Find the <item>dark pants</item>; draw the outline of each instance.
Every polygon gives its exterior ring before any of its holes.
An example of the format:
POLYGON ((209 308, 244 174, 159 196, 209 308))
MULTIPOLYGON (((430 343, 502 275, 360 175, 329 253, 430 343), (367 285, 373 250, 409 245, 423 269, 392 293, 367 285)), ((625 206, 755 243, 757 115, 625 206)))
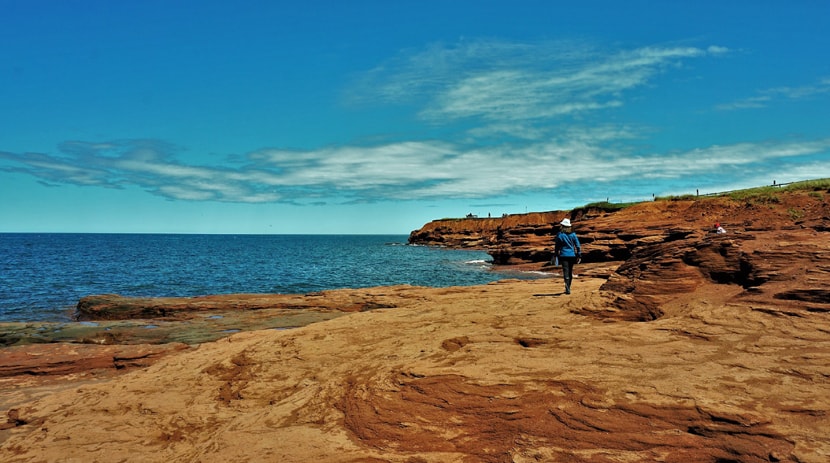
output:
POLYGON ((573 278, 573 268, 575 265, 578 257, 563 257, 559 256, 559 261, 562 267, 562 272, 564 280, 565 286, 565 293, 570 295, 570 288, 571 282, 573 278))

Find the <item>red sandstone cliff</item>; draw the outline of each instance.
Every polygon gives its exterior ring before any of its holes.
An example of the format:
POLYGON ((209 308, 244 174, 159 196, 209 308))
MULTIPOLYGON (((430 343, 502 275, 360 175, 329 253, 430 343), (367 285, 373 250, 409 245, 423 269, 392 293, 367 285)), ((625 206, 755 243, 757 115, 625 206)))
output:
POLYGON ((500 218, 472 218, 435 220, 410 233, 409 242, 415 244, 481 249, 490 252, 496 264, 537 263, 550 261, 553 243, 553 234, 558 228, 557 224, 565 217, 570 218, 583 246, 583 261, 587 263, 596 262, 625 261, 638 249, 659 243, 705 238, 712 235, 714 223, 722 223, 731 235, 747 236, 755 233, 788 230, 812 230, 818 232, 829 231, 830 223, 829 191, 809 191, 781 192, 773 196, 738 200, 722 197, 646 202, 617 210, 608 210, 596 207, 579 208, 571 211, 555 211, 508 215, 500 218))

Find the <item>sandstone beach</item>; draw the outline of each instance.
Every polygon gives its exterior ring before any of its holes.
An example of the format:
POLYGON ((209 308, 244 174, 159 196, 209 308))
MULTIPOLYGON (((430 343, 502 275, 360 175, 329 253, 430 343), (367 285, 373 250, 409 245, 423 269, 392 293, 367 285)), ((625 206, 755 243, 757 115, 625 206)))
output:
MULTIPOLYGON (((44 361, 14 371, 6 359, 2 402, 7 423, 0 433, 0 460, 6 462, 218 461, 355 462, 728 462, 825 462, 830 460, 830 207, 823 191, 780 194, 775 201, 715 199, 644 203, 618 211, 589 209, 466 221, 437 221, 412 234, 425 242, 484 248, 512 264, 549 272, 551 277, 528 281, 507 279, 483 286, 440 288, 401 286, 336 291, 313 296, 330 300, 329 309, 352 307, 326 319, 285 330, 255 329, 200 343, 168 342, 126 346, 115 344, 70 344, 78 356, 111 359, 96 366, 73 371, 71 352, 51 370, 38 368, 44 361), (563 295, 556 269, 543 264, 549 247, 547 229, 565 213, 571 214, 585 245, 586 262, 578 267, 572 295, 563 295), (726 223, 728 234, 715 236, 710 228, 715 221, 726 223)), ((49 357, 42 346, 7 347, 7 358, 49 357)))

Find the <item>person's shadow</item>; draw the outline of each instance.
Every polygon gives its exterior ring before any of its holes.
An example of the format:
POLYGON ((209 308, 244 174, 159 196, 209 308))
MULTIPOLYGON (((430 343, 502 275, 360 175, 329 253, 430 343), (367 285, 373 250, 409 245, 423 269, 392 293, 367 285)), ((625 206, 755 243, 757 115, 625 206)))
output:
POLYGON ((534 297, 556 297, 561 296, 565 294, 564 292, 559 292, 561 293, 547 293, 533 294, 534 297))

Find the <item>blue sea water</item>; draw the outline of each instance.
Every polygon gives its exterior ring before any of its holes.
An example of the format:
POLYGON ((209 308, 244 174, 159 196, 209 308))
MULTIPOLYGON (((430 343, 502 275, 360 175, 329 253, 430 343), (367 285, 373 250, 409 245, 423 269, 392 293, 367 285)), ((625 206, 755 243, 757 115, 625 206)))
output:
POLYGON ((240 293, 305 293, 327 289, 354 288, 401 284, 438 287, 481 284, 505 278, 504 274, 490 270, 490 256, 483 252, 406 245, 407 235, 187 235, 165 234, 38 234, 0 233, 0 321, 69 321, 79 298, 95 294, 118 294, 126 296, 189 296, 240 293))

